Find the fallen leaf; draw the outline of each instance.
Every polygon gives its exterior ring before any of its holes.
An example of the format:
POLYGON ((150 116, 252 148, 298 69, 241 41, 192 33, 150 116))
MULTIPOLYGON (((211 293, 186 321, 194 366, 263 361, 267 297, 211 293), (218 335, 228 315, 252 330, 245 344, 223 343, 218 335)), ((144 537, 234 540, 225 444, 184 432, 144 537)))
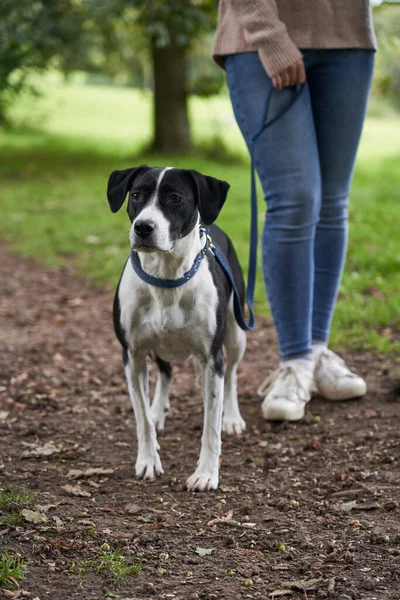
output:
POLYGON ((68 306, 73 307, 77 307, 82 305, 83 304, 83 300, 81 298, 77 297, 76 298, 72 298, 68 300, 68 306))
POLYGON ((244 564, 246 565, 239 566, 236 568, 237 572, 246 578, 250 578, 254 573, 254 571, 252 565, 244 564))
POLYGON ((340 509, 345 512, 349 512, 354 508, 357 506, 357 501, 350 501, 348 502, 343 503, 340 505, 340 509))
POLYGON ((74 469, 70 470, 67 474, 67 478, 72 479, 76 479, 80 478, 91 477, 94 475, 105 475, 114 473, 114 470, 110 468, 107 469, 103 468, 87 468, 89 469, 82 470, 74 469))
POLYGON ((377 411, 373 409, 367 409, 369 410, 365 410, 364 413, 365 417, 369 418, 373 418, 377 416, 377 411))
POLYGON ((56 314, 53 318, 53 321, 57 324, 61 324, 65 322, 65 318, 64 316, 60 314, 56 314))
POLYGON ((21 513, 25 520, 29 522, 36 523, 48 522, 48 517, 43 513, 39 512, 41 511, 36 511, 28 509, 23 509, 21 513))
POLYGON ((87 491, 82 489, 81 487, 77 485, 75 486, 67 484, 63 486, 61 486, 63 490, 64 490, 68 493, 74 496, 85 497, 91 497, 91 493, 87 491))
POLYGON ((198 555, 202 557, 208 555, 212 554, 214 550, 214 548, 207 549, 205 548, 197 547, 195 550, 195 551, 198 555))
POLYGON ((42 446, 37 446, 30 449, 22 453, 22 458, 33 458, 50 456, 52 455, 61 453, 63 450, 62 444, 56 444, 53 440, 47 442, 42 446))
POLYGON ((98 511, 109 512, 123 513, 123 510, 115 506, 106 506, 102 507, 98 507, 97 509, 98 511))
POLYGON ((18 384, 23 382, 28 378, 28 374, 27 372, 23 372, 23 373, 11 378, 11 385, 13 385, 18 384))
POLYGON ((57 528, 62 528, 64 525, 62 521, 59 517, 55 516, 53 516, 53 519, 57 528))
POLYGON ((132 503, 126 505, 125 509, 128 514, 136 514, 142 511, 142 506, 141 508, 138 504, 132 503))
POLYGON ((58 504, 49 504, 43 505, 37 504, 36 507, 40 512, 47 513, 50 509, 55 508, 56 508, 59 506, 60 502, 56 503, 58 504))
POLYGON ((226 521, 231 521, 233 516, 233 511, 231 510, 224 516, 218 517, 209 521, 207 524, 210 528, 211 527, 217 523, 228 522, 226 521))
POLYGON ((321 577, 317 579, 303 580, 292 581, 280 584, 285 588, 288 588, 293 591, 307 592, 306 591, 318 589, 320 583, 323 581, 321 577))
POLYGON ((97 489, 101 487, 101 485, 92 480, 89 479, 87 482, 88 485, 97 489))
POLYGON ((359 504, 361 505, 357 506, 358 510, 362 510, 367 511, 372 510, 376 510, 381 508, 381 505, 378 503, 367 503, 363 504, 359 504))
POLYGON ((145 516, 140 515, 136 517, 136 520, 142 522, 146 523, 150 523, 153 519, 150 515, 143 515, 145 516))
POLYGON ((284 596, 288 596, 293 594, 293 591, 286 589, 288 590, 279 589, 281 590, 276 590, 270 593, 269 595, 272 599, 284 596))
POLYGON ((4 421, 8 418, 9 412, 10 411, 0 411, 0 422, 3 421, 4 421))

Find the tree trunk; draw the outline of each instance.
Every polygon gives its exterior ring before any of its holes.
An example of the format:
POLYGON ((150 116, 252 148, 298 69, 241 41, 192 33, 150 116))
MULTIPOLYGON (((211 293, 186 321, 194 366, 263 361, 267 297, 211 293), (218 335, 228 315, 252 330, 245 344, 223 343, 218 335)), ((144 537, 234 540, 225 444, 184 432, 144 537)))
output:
POLYGON ((181 153, 190 149, 191 144, 188 119, 186 81, 186 57, 185 49, 174 45, 158 48, 153 41, 152 50, 153 73, 154 79, 154 107, 153 111, 154 137, 151 150, 159 152, 181 153))

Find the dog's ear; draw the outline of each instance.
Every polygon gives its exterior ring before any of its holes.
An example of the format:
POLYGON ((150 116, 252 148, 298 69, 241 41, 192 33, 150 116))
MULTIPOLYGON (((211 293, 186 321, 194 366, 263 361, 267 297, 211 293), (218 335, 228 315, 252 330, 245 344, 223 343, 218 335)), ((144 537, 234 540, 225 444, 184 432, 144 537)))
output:
POLYGON ((204 175, 194 170, 189 171, 193 179, 195 185, 197 202, 201 220, 204 225, 211 225, 216 219, 225 202, 230 185, 226 182, 213 177, 204 175))
POLYGON ((124 202, 127 192, 131 189, 133 181, 138 174, 150 168, 148 165, 141 165, 139 167, 113 171, 109 177, 107 191, 107 196, 111 210, 114 213, 120 209, 124 202))

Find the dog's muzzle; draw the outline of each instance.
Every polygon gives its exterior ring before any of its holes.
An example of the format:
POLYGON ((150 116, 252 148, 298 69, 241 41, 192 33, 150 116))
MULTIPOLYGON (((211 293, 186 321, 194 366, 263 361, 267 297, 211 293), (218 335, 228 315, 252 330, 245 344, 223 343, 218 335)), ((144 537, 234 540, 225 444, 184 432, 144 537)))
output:
POLYGON ((142 239, 148 238, 154 231, 155 229, 155 224, 153 221, 147 220, 140 220, 135 222, 134 227, 134 231, 137 236, 142 239))

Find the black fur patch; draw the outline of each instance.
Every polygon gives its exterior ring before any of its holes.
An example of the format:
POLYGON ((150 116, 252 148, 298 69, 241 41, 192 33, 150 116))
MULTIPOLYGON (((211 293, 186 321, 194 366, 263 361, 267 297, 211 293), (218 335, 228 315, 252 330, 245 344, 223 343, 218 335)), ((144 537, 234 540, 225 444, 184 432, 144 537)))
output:
MULTIPOLYGON (((187 171, 179 169, 170 169, 165 172, 160 183, 156 201, 156 205, 170 224, 170 237, 173 242, 188 235, 195 226, 197 219, 198 211, 192 179, 187 171), (181 198, 179 202, 175 202, 171 199, 181 198)), ((141 173, 134 179, 129 197, 128 212, 131 223, 153 199, 156 191, 158 179, 163 169, 156 167, 141 173)), ((146 242, 151 245, 151 235, 146 242)))
POLYGON ((155 361, 159 369, 160 373, 162 373, 168 377, 170 379, 172 375, 172 368, 171 363, 168 362, 163 360, 157 356, 155 356, 155 361))
POLYGON ((117 338, 121 344, 123 348, 123 361, 125 367, 128 361, 128 344, 121 326, 121 321, 120 317, 121 313, 119 299, 119 289, 122 276, 126 266, 126 262, 124 268, 120 277, 114 298, 113 307, 113 318, 114 330, 117 338))

